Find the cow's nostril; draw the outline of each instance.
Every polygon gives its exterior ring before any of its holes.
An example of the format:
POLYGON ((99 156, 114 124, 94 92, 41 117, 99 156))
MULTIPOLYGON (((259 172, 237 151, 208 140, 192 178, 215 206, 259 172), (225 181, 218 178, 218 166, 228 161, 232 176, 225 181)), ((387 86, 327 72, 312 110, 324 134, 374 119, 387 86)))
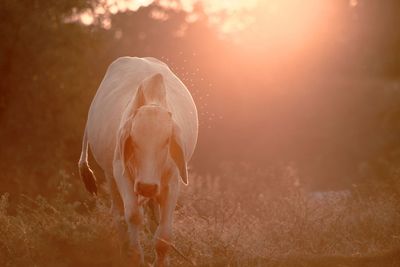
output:
POLYGON ((157 194, 158 189, 158 185, 156 184, 149 184, 138 182, 136 187, 137 193, 145 197, 151 197, 157 194))

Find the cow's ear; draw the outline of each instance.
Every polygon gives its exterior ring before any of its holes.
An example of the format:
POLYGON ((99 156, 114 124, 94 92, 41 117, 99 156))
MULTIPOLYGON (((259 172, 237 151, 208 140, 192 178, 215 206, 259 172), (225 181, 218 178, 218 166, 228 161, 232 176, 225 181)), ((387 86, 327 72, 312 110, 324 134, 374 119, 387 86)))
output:
POLYGON ((131 103, 128 104, 127 110, 128 116, 126 117, 133 117, 136 113, 137 110, 142 106, 146 104, 146 101, 143 90, 143 86, 141 85, 140 85, 137 90, 135 95, 132 100, 131 103))
POLYGON ((128 138, 126 138, 123 144, 122 158, 123 166, 123 171, 129 174, 130 177, 132 177, 132 170, 133 169, 129 168, 133 166, 128 164, 129 162, 132 163, 134 154, 133 147, 133 142, 131 137, 129 135, 128 138))
POLYGON ((137 90, 135 94, 130 101, 127 106, 123 114, 122 118, 118 132, 118 140, 117 145, 119 145, 120 150, 119 148, 120 153, 123 153, 124 149, 123 148, 128 137, 129 137, 132 125, 133 119, 136 113, 139 108, 146 104, 146 100, 144 94, 142 85, 140 85, 137 90))
POLYGON ((138 109, 142 106, 146 104, 145 95, 144 97, 143 88, 141 84, 138 88, 135 94, 125 109, 117 135, 117 140, 116 149, 114 153, 114 160, 121 160, 123 165, 123 170, 124 172, 128 171, 127 163, 133 155, 133 141, 130 136, 130 134, 134 117, 138 109))
POLYGON ((173 132, 170 144, 170 152, 171 156, 179 170, 180 176, 182 180, 182 181, 186 186, 188 183, 188 177, 187 164, 185 158, 183 141, 181 135, 179 127, 174 123, 173 130, 173 132))
POLYGON ((122 170, 124 174, 128 172, 129 170, 127 162, 130 161, 133 156, 133 143, 132 139, 130 135, 131 126, 131 122, 132 118, 130 120, 126 121, 125 122, 120 128, 117 134, 117 141, 116 148, 114 154, 114 160, 116 160, 121 161, 122 165, 122 170))

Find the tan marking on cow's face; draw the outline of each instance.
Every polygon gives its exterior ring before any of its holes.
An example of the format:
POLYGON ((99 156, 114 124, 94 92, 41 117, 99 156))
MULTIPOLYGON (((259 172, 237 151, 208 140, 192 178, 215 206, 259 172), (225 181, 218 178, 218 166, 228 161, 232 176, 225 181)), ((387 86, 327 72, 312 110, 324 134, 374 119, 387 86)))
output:
POLYGON ((163 108, 158 106, 147 105, 138 109, 134 117, 130 134, 133 153, 133 161, 135 176, 135 191, 147 197, 153 196, 159 194, 161 183, 161 178, 166 167, 168 156, 170 140, 172 135, 173 125, 171 114, 163 108))

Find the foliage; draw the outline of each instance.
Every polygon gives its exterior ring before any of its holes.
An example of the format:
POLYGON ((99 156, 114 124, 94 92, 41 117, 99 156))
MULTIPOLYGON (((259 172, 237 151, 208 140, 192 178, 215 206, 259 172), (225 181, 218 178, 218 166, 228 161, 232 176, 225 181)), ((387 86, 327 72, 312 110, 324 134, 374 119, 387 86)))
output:
MULTIPOLYGON (((270 175, 270 170, 257 171, 248 176, 235 176, 237 169, 228 170, 219 177, 192 175, 192 185, 184 188, 175 214, 174 233, 174 244, 180 252, 200 266, 341 266, 394 266, 400 263, 398 251, 400 247, 400 220, 399 199, 386 192, 377 193, 373 198, 360 195, 355 192, 350 196, 343 198, 327 198, 321 203, 310 197, 296 181, 295 177, 283 173, 273 183, 265 176, 270 175), (251 179, 257 179, 258 184, 250 183, 251 179), (234 177, 233 181, 227 177, 234 177)), ((81 201, 72 201, 70 196, 74 189, 66 179, 59 186, 57 197, 52 202, 40 197, 33 199, 23 196, 15 212, 8 208, 8 194, 3 194, 0 203, 0 259, 3 266, 124 266, 129 263, 127 256, 126 249, 114 229, 107 202, 103 197, 81 201)), ((146 232, 142 238, 145 248, 147 260, 152 261, 151 236, 146 232)), ((190 263, 173 251, 171 252, 173 266, 188 266, 190 263)))
POLYGON ((318 45, 325 48, 326 43, 331 44, 329 52, 313 54, 317 62, 307 59, 311 55, 306 51, 289 61, 283 56, 274 61, 270 59, 274 51, 269 51, 264 43, 252 44, 259 48, 250 51, 234 41, 221 36, 211 27, 200 5, 195 8, 198 21, 187 23, 187 13, 178 9, 164 9, 156 3, 136 11, 113 14, 107 13, 112 28, 104 28, 100 17, 90 26, 67 20, 79 11, 93 10, 104 1, 93 0, 53 1, 17 1, 5 0, 0 3, 0 32, 2 39, 0 46, 0 139, 2 143, 0 154, 0 192, 53 196, 60 176, 76 177, 76 166, 88 107, 108 65, 119 56, 155 56, 167 62, 189 88, 199 109, 200 121, 200 137, 193 165, 202 173, 216 172, 222 160, 251 162, 261 166, 293 161, 301 171, 301 180, 317 187, 338 187, 370 180, 385 180, 390 184, 391 173, 396 171, 400 144, 397 137, 400 133, 398 125, 400 96, 398 92, 398 34, 391 25, 397 25, 398 17, 395 11, 399 1, 387 1, 378 5, 369 0, 359 1, 359 8, 349 9, 347 0, 338 6, 337 14, 343 17, 338 33, 322 36, 318 45), (153 11, 162 12, 168 19, 158 20, 152 18, 153 11))

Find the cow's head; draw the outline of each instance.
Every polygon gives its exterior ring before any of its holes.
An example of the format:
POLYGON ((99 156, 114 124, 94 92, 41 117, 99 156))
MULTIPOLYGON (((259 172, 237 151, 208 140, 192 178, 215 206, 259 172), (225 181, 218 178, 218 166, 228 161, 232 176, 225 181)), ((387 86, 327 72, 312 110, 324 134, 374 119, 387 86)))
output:
POLYGON ((116 153, 122 162, 125 175, 134 180, 135 184, 134 188, 136 193, 146 197, 153 197, 159 194, 163 179, 168 179, 168 173, 172 165, 176 165, 178 169, 183 182, 188 184, 187 170, 179 128, 173 119, 171 112, 168 109, 166 102, 166 92, 162 74, 157 74, 145 80, 139 87, 134 98, 128 106, 118 134, 117 148, 116 153))

